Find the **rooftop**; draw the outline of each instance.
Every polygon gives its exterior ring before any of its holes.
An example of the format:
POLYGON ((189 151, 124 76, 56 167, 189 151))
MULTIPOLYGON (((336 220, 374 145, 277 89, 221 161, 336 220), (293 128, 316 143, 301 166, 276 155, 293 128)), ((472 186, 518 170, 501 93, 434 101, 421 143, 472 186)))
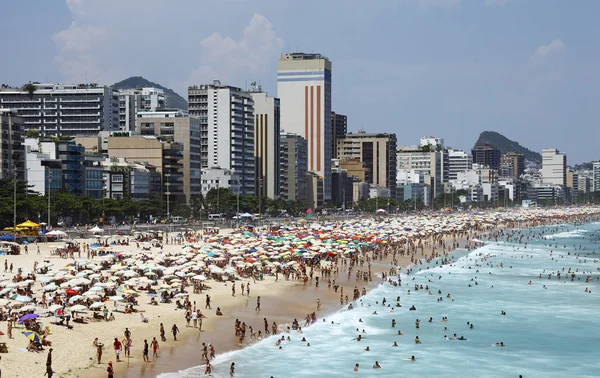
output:
POLYGON ((285 54, 280 57, 280 60, 318 60, 320 59, 329 60, 328 58, 321 54, 317 53, 303 53, 300 52, 296 53, 291 53, 285 54))

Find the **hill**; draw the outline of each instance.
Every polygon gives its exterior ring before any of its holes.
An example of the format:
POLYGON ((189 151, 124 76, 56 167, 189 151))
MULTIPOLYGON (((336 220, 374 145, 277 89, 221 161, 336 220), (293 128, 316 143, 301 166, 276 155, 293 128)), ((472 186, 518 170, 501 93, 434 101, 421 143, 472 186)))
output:
POLYGON ((157 83, 152 82, 140 76, 133 76, 112 85, 113 88, 118 89, 132 89, 144 87, 153 87, 161 89, 164 91, 167 98, 167 106, 170 108, 177 108, 185 110, 189 108, 186 100, 178 94, 172 90, 161 85, 157 83))
POLYGON ((480 144, 487 143, 499 149, 503 155, 508 152, 515 152, 523 154, 526 160, 533 161, 541 163, 542 159, 541 154, 530 150, 525 147, 521 146, 518 142, 511 140, 500 134, 496 132, 490 131, 483 131, 480 135, 476 143, 474 144, 480 144))

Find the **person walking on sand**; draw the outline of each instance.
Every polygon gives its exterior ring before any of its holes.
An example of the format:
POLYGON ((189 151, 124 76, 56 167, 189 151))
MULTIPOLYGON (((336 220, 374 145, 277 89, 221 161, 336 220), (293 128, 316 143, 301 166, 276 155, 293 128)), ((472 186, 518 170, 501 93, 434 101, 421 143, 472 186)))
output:
POLYGON ((100 343, 99 342, 96 348, 97 358, 97 363, 100 364, 101 364, 101 359, 103 351, 103 345, 100 343))
POLYGON ((179 333, 180 332, 177 326, 174 324, 172 327, 172 332, 174 339, 174 341, 177 341, 177 333, 179 333))
POLYGON ((120 362, 120 353, 122 349, 122 343, 117 339, 119 338, 115 338, 113 344, 117 362, 120 362))
POLYGON ((206 295, 205 310, 206 308, 211 309, 211 298, 207 293, 206 295))
POLYGON ((248 282, 246 286, 246 294, 249 298, 250 294, 250 283, 248 282))
POLYGON ((145 338, 144 343, 143 354, 143 358, 144 362, 150 362, 148 355, 149 353, 149 346, 147 341, 145 338))
POLYGON ((235 297, 235 290, 236 292, 235 287, 235 282, 233 282, 232 285, 232 296, 235 297))
POLYGON ((164 323, 160 323, 160 336, 162 341, 165 342, 166 340, 165 334, 165 330, 163 324, 164 323))
POLYGON ((318 312, 321 308, 321 303, 319 298, 317 298, 317 310, 318 312))
POLYGON ((257 299, 255 311, 260 311, 260 296, 258 296, 257 299))
POLYGON ((155 337, 154 336, 152 343, 151 341, 151 345, 153 350, 153 358, 157 358, 159 357, 157 351, 159 347, 159 345, 155 337))
POLYGON ((7 325, 7 335, 9 339, 13 339, 12 334, 12 324, 11 320, 8 320, 7 325))
POLYGON ((214 345, 210 344, 209 343, 210 351, 210 359, 214 359, 215 357, 215 350, 214 345))
POLYGON ((114 378, 114 370, 112 365, 112 361, 110 361, 108 362, 107 371, 107 377, 110 378, 114 378))

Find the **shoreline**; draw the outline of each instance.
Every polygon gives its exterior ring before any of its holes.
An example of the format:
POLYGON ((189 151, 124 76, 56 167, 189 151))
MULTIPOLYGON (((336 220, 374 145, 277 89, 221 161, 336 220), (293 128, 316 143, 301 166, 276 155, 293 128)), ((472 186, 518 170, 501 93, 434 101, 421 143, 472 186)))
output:
MULTIPOLYGON (((238 294, 232 298, 229 282, 206 281, 210 287, 208 291, 213 299, 211 311, 204 311, 204 294, 189 294, 190 301, 194 301, 207 317, 203 323, 203 332, 185 326, 184 311, 175 310, 173 305, 144 306, 148 299, 144 296, 138 298, 145 315, 149 317, 149 323, 142 323, 138 314, 116 314, 117 320, 109 323, 101 322, 82 325, 76 324, 73 332, 54 325, 49 338, 53 343, 56 375, 63 377, 106 377, 106 361, 115 359, 109 340, 115 337, 123 338, 124 327, 131 329, 133 342, 131 359, 121 363, 115 363, 115 376, 120 377, 149 377, 164 373, 176 372, 200 365, 201 346, 202 342, 214 344, 217 355, 247 347, 254 343, 239 344, 234 335, 233 325, 236 317, 257 329, 262 329, 262 318, 266 317, 270 323, 275 320, 280 327, 296 318, 302 327, 304 323, 303 316, 316 310, 316 297, 321 299, 322 308, 316 317, 320 320, 340 310, 339 295, 333 288, 328 289, 326 278, 322 278, 319 289, 312 280, 305 286, 300 280, 285 281, 280 273, 279 282, 275 282, 275 276, 265 275, 265 280, 252 283, 251 298, 238 294), (148 363, 142 363, 142 348, 144 339, 151 341, 153 336, 160 340, 159 360, 148 363), (99 335, 107 345, 100 365, 88 360, 96 356, 91 341, 99 335), (174 343, 169 331, 172 324, 177 324, 182 333, 174 343), (167 342, 161 342, 157 328, 162 321, 167 331, 167 342), (256 299, 260 294, 262 310, 258 313, 254 311, 256 299), (214 308, 220 306, 225 316, 219 317, 214 315, 214 308)), ((597 219, 600 210, 592 214, 545 218, 514 222, 497 222, 489 227, 475 226, 458 233, 446 233, 443 238, 431 236, 411 239, 413 243, 423 242, 423 250, 419 247, 416 254, 410 252, 402 256, 396 256, 397 262, 394 266, 401 266, 403 270, 414 263, 417 268, 420 260, 432 257, 434 247, 437 254, 443 257, 450 256, 454 249, 450 247, 458 240, 459 248, 463 249, 475 239, 501 230, 532 227, 560 223, 572 223, 591 218, 597 219), (439 240, 446 242, 447 248, 443 251, 439 240), (456 239, 460 233, 465 239, 456 239)), ((13 339, 8 342, 10 354, 4 354, 0 368, 10 376, 30 376, 43 369, 46 353, 29 353, 18 350, 25 339, 20 333, 21 329, 13 329, 13 339), (10 370, 25 358, 31 366, 21 371, 10 370)), ((390 252, 384 259, 372 261, 372 281, 366 285, 353 274, 357 269, 366 273, 367 265, 355 265, 350 281, 347 276, 348 265, 339 264, 339 273, 331 278, 351 296, 353 287, 366 287, 369 292, 383 282, 380 276, 383 272, 388 273, 392 266, 392 256, 390 252)), ((50 260, 58 268, 72 260, 49 255, 49 249, 55 248, 57 244, 41 245, 43 255, 35 256, 32 247, 29 255, 13 256, 16 264, 27 270, 33 261, 50 260)), ((253 280, 246 278, 235 280, 237 286, 253 280)), ((180 250, 182 245, 166 245, 165 249, 180 250)), ((399 218, 388 218, 388 222, 403 219, 399 218)), ((43 318, 45 324, 53 318, 43 318)), ((441 219, 446 214, 437 214, 441 219)), ((361 222, 374 221, 362 219, 361 222)), ((5 321, 1 327, 6 327, 5 321)))

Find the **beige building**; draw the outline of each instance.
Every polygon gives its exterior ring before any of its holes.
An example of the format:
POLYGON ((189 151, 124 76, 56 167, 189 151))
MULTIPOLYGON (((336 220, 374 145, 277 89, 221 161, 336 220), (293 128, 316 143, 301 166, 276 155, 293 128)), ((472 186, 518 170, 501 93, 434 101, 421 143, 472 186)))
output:
POLYGON ((390 189, 393 197, 395 197, 396 187, 396 134, 377 134, 360 132, 355 134, 349 132, 345 137, 337 139, 337 155, 340 160, 356 159, 360 160, 371 174, 364 180, 370 184, 375 184, 390 189))
POLYGON ((371 177, 371 173, 360 160, 361 159, 346 159, 338 162, 338 167, 347 171, 347 177, 353 177, 357 178, 361 182, 366 182, 371 177))
POLYGON ((117 137, 113 136, 108 138, 108 153, 110 158, 124 158, 131 162, 147 163, 156 167, 161 174, 162 182, 162 193, 170 206, 185 202, 185 195, 183 191, 183 146, 179 143, 169 143, 158 139, 152 136, 143 136, 117 137))
POLYGON ((163 111, 146 111, 137 113, 135 128, 136 134, 144 136, 155 136, 161 139, 183 144, 183 188, 188 204, 192 196, 201 194, 201 129, 200 118, 189 116, 181 110, 165 110, 163 111))

